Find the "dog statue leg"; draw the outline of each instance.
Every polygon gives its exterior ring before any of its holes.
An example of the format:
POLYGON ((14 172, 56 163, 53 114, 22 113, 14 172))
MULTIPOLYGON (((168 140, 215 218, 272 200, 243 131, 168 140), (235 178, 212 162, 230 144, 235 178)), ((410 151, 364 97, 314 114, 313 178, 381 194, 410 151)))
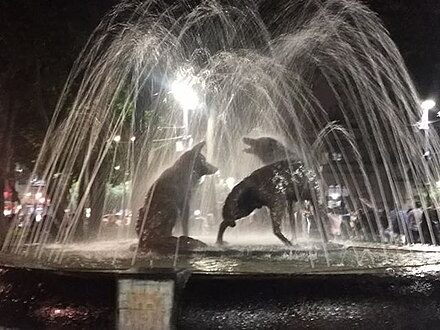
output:
POLYGON ((143 212, 143 218, 137 221, 141 221, 139 225, 139 236, 138 251, 144 252, 148 252, 152 249, 165 243, 168 238, 172 236, 172 230, 179 216, 179 211, 176 205, 171 204, 168 208, 148 214, 143 212))
POLYGON ((216 243, 218 245, 222 245, 224 244, 223 239, 223 235, 227 227, 235 227, 235 222, 233 221, 223 221, 220 225, 216 243))
POLYGON ((282 220, 283 220, 285 214, 287 203, 281 203, 272 208, 270 208, 271 220, 272 220, 273 232, 284 244, 288 246, 292 246, 292 243, 282 234, 281 229, 282 220))

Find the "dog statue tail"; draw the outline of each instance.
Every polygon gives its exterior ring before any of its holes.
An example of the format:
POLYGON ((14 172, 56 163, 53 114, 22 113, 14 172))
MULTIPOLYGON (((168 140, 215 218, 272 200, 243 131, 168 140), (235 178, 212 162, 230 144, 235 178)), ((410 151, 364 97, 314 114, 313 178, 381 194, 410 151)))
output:
POLYGON ((258 197, 258 194, 252 186, 251 180, 250 176, 234 187, 226 199, 222 211, 223 221, 220 226, 217 238, 217 245, 223 245, 223 235, 227 227, 235 227, 235 221, 251 214, 254 210, 263 206, 258 197))

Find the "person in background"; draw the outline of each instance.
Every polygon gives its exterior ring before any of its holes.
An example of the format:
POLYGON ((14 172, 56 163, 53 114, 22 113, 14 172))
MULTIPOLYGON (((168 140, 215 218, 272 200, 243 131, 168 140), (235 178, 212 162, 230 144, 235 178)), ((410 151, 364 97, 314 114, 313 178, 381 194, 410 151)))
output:
POLYGON ((423 212, 420 201, 416 201, 415 203, 415 207, 408 212, 408 224, 410 233, 412 237, 412 242, 410 243, 417 243, 421 242, 420 238, 420 234, 422 231, 421 225, 422 225, 423 212))
POLYGON ((117 217, 115 213, 109 214, 107 222, 103 229, 103 236, 108 239, 114 238, 117 237, 119 226, 117 222, 117 217))
POLYGON ((404 243, 406 242, 406 237, 409 237, 408 232, 408 211, 397 207, 390 211, 390 228, 387 229, 389 236, 391 242, 404 243))

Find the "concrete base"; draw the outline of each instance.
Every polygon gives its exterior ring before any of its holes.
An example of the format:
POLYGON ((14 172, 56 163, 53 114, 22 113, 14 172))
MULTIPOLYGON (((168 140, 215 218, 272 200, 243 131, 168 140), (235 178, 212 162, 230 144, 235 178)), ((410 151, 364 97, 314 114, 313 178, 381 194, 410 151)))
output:
POLYGON ((123 330, 141 330, 170 329, 172 322, 172 316, 174 301, 174 288, 175 284, 174 280, 162 280, 122 279, 118 280, 117 301, 117 328, 123 330))
POLYGON ((190 277, 188 271, 140 269, 116 273, 94 272, 68 272, 4 267, 0 268, 0 328, 103 329, 301 329, 305 328, 322 329, 383 329, 437 329, 440 322, 440 267, 431 266, 428 274, 426 267, 376 271, 365 274, 306 274, 275 276, 254 274, 237 276, 230 275, 220 276, 195 274, 190 277))

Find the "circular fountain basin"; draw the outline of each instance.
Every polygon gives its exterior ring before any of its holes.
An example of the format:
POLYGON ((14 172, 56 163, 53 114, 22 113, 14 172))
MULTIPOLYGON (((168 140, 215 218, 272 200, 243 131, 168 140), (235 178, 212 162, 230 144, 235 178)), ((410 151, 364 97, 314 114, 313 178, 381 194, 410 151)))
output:
POLYGON ((273 274, 265 272, 223 274, 218 272, 196 270, 191 276, 180 268, 143 268, 96 270, 88 269, 76 270, 72 269, 58 270, 39 267, 29 268, 4 266, 0 267, 0 326, 18 328, 73 328, 91 329, 102 328, 118 328, 118 282, 129 279, 153 281, 170 280, 176 282, 176 293, 172 324, 179 329, 212 328, 234 329, 243 328, 261 329, 292 328, 367 328, 373 326, 392 328, 431 328, 440 322, 440 264, 426 266, 375 268, 346 271, 340 270, 273 274))
MULTIPOLYGON (((244 240, 238 240, 233 237, 226 246, 212 246, 195 250, 182 250, 166 254, 146 253, 135 256, 131 247, 136 243, 136 239, 117 240, 65 245, 52 244, 47 246, 37 260, 34 255, 34 246, 28 246, 22 255, 0 254, 1 264, 16 267, 34 267, 38 265, 43 268, 82 271, 124 271, 137 267, 147 268, 152 271, 163 269, 188 269, 195 274, 227 275, 236 274, 272 274, 323 273, 356 273, 385 271, 389 269, 435 265, 440 262, 440 247, 417 244, 417 245, 396 246, 374 243, 349 241, 324 243, 318 241, 304 240, 291 247, 284 246, 270 236, 254 237, 250 236, 244 240)), ((208 243, 215 240, 211 237, 197 237, 208 243)))
POLYGON ((369 243, 352 242, 323 244, 314 241, 288 248, 278 245, 258 245, 250 240, 246 245, 236 245, 233 239, 227 247, 209 247, 202 250, 188 251, 175 255, 160 256, 151 254, 138 256, 133 266, 132 239, 67 246, 49 245, 43 258, 63 249, 63 258, 59 261, 42 258, 36 262, 32 257, 32 246, 27 247, 28 255, 21 256, 1 255, 0 286, 0 326, 30 328, 97 328, 118 328, 118 286, 121 280, 170 280, 176 282, 176 298, 172 321, 179 329, 210 328, 322 328, 354 326, 362 328, 372 324, 413 328, 417 325, 430 326, 440 321, 440 285, 438 278, 440 271, 440 249, 435 247, 421 246, 392 247, 369 243))
MULTIPOLYGON (((243 243, 231 236, 228 245, 222 247, 214 246, 192 251, 183 251, 167 255, 147 254, 139 255, 134 261, 131 247, 136 240, 103 241, 86 244, 48 245, 38 260, 34 258, 35 246, 27 245, 23 255, 2 254, 0 272, 0 326, 24 328, 110 328, 121 329, 121 291, 122 283, 172 283, 173 293, 164 293, 163 300, 171 301, 170 324, 180 329, 211 328, 239 329, 244 328, 260 329, 293 328, 367 328, 372 325, 406 328, 428 327, 440 323, 440 248, 421 245, 395 246, 356 242, 333 242, 326 244, 311 240, 298 241, 297 245, 287 248, 270 237, 248 238, 243 243)), ((141 301, 147 305, 151 296, 142 296, 141 301)), ((213 238, 203 237, 204 242, 212 242, 213 238)), ((153 296, 157 305, 156 287, 153 296)))

